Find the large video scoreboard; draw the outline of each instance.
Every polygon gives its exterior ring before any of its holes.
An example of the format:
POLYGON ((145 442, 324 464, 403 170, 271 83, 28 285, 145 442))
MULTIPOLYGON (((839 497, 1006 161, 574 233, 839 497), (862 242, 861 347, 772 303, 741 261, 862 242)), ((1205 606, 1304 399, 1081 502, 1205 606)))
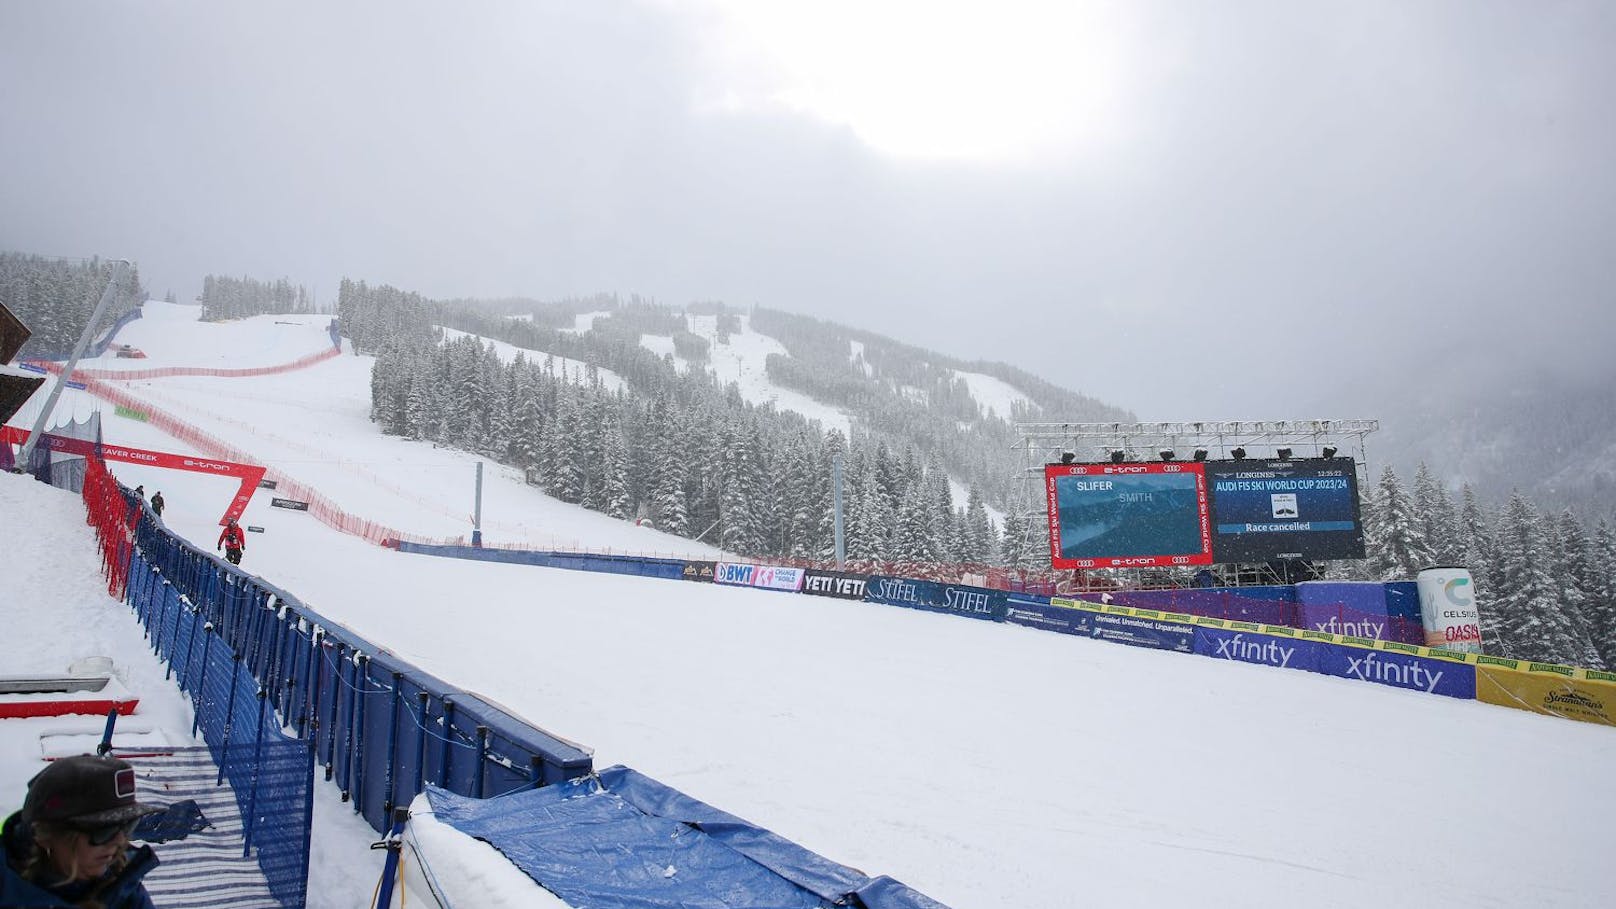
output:
POLYGON ((1354 460, 1349 458, 1207 462, 1206 472, 1210 493, 1214 554, 1217 562, 1249 562, 1296 558, 1313 560, 1362 559, 1365 555, 1354 460))
POLYGON ((1203 565, 1213 563, 1206 479, 1201 463, 1106 463, 1045 466, 1052 565, 1057 569, 1138 566, 1203 565))
POLYGON ((1364 558, 1354 462, 1350 457, 1302 460, 1074 464, 1046 465, 1045 473, 1052 566, 1058 569, 1120 567, 1185 566, 1295 558, 1316 560, 1364 558))

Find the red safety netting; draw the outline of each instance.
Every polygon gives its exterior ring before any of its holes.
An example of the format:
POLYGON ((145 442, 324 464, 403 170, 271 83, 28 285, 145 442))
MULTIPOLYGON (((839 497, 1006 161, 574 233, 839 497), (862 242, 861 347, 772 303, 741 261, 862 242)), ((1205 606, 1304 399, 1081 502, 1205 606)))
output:
MULTIPOLYGON (((83 382, 87 392, 114 405, 147 413, 147 423, 192 446, 207 456, 237 462, 250 463, 254 460, 249 453, 228 444, 177 417, 153 407, 148 403, 95 374, 75 371, 72 379, 83 382)), ((314 488, 272 469, 266 475, 277 482, 276 492, 309 503, 308 513, 326 525, 345 533, 356 535, 379 545, 398 540, 427 544, 453 544, 466 542, 463 537, 446 539, 408 533, 345 511, 314 488)), ((339 352, 333 348, 277 367, 266 367, 261 370, 232 370, 177 372, 169 374, 194 374, 259 375, 305 368, 336 356, 339 352)), ((135 373, 96 371, 118 379, 135 378, 135 373)), ((53 372, 60 372, 60 364, 44 364, 53 372)))
MULTIPOLYGON (((98 370, 74 369, 73 380, 96 379, 127 380, 187 376, 250 377, 278 374, 302 369, 339 356, 341 352, 339 348, 332 347, 288 363, 262 367, 231 369, 221 369, 182 367, 171 367, 140 370, 98 370)), ((53 372, 60 372, 61 364, 48 361, 32 361, 36 365, 53 372)))
POLYGON ((86 509, 87 523, 95 529, 109 595, 122 600, 126 589, 129 560, 135 523, 138 519, 138 505, 132 506, 126 501, 115 479, 108 473, 104 461, 97 457, 88 457, 86 461, 86 470, 82 493, 86 509))

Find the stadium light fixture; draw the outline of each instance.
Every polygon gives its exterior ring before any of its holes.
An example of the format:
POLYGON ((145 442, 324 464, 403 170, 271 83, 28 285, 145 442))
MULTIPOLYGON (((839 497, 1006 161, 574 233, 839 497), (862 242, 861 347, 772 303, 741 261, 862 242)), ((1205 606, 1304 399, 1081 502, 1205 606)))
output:
POLYGON ((1126 454, 1124 450, 1120 449, 1113 449, 1110 453, 1110 461, 1113 463, 1121 463, 1124 461, 1126 454))
POLYGON ((1207 449, 1203 448, 1196 448, 1193 453, 1193 459, 1197 462, 1203 462, 1207 460, 1209 453, 1207 449))
POLYGON ((1060 463, 1064 465, 1068 465, 1074 462, 1076 458, 1076 454, 1071 451, 1063 451, 1060 458, 1060 463))
POLYGON ((1159 454, 1162 461, 1167 462, 1174 460, 1176 453, 1173 449, 1160 449, 1159 454))
POLYGON ((1321 456, 1326 459, 1333 458, 1336 456, 1338 449, 1333 446, 1327 446, 1322 449, 1321 456))
POLYGON ((1292 456, 1293 452, 1291 448, 1287 447, 1283 447, 1276 450, 1276 456, 1281 460, 1289 460, 1292 456))
POLYGON ((1246 456, 1246 450, 1242 447, 1236 447, 1230 451, 1230 456, 1235 460, 1244 460, 1246 456))

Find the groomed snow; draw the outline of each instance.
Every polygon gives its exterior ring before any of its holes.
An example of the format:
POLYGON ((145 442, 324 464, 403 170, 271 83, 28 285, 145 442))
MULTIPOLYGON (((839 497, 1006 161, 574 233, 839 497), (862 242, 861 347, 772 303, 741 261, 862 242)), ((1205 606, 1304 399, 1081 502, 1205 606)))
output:
POLYGON ((595 321, 603 317, 610 316, 610 311, 594 311, 575 315, 573 327, 560 330, 567 333, 580 334, 593 330, 595 321))
MULTIPOLYGON (((1604 843, 1616 805, 1616 730, 1320 676, 1131 648, 1020 628, 852 602, 658 580, 408 556, 349 538, 258 497, 244 522, 267 528, 250 536, 245 565, 434 674, 505 703, 533 722, 593 747, 600 767, 621 762, 870 874, 887 873, 958 909, 1087 905, 1350 906, 1613 905, 1616 889, 1604 843)), ((304 371, 310 376, 137 382, 137 392, 162 391, 183 415, 293 473, 319 470, 325 492, 420 531, 440 526, 432 508, 469 508, 468 488, 417 465, 472 460, 378 435, 365 419, 368 360, 347 355, 304 371), (322 466, 357 457, 374 480, 322 466), (410 493, 389 504, 388 489, 410 493)), ((114 464, 121 477, 166 491, 173 527, 210 546, 228 493, 213 480, 114 464)), ((490 493, 501 520, 585 542, 604 530, 586 511, 549 507, 508 484, 490 493)), ((165 449, 148 424, 106 416, 109 440, 165 449)), ((190 349, 151 344, 153 363, 187 365, 190 349)), ((325 332, 313 325, 286 361, 318 348, 325 332)))
POLYGON ((772 403, 778 410, 795 412, 818 422, 824 430, 837 429, 847 438, 850 434, 850 420, 848 415, 803 393, 775 385, 767 376, 766 361, 769 354, 787 355, 786 349, 780 342, 752 330, 748 316, 740 316, 741 330, 729 334, 727 343, 721 343, 717 336, 717 316, 689 314, 687 318, 690 332, 706 339, 710 343, 708 367, 721 384, 736 383, 743 399, 754 404, 772 403))
POLYGON ((1004 420, 1011 419, 1013 405, 1018 403, 1024 406, 1031 405, 1031 399, 1013 386, 997 378, 983 374, 956 370, 951 370, 954 376, 965 381, 972 397, 982 409, 984 416, 995 415, 1004 420))

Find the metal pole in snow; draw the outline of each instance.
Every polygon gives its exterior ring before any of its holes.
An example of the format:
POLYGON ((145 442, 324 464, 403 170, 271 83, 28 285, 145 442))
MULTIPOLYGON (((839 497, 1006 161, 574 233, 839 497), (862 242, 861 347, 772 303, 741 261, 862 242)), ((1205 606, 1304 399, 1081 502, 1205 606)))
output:
POLYGON ((478 461, 476 465, 474 527, 472 537, 472 547, 481 547, 482 543, 481 523, 483 476, 483 462, 478 461))

